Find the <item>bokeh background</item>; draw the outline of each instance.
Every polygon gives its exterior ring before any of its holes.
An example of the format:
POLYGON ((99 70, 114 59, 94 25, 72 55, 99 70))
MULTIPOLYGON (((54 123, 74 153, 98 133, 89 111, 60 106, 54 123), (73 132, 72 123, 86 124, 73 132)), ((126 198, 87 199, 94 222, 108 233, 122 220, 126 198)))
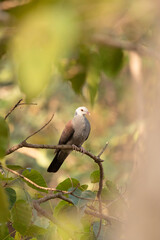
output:
MULTIPOLYGON (((29 140, 31 143, 48 144, 56 144, 67 121, 73 117, 75 109, 80 106, 86 106, 91 114, 88 118, 91 124, 91 133, 87 141, 84 145, 85 149, 97 155, 107 142, 109 142, 108 149, 102 154, 105 177, 116 184, 117 188, 121 190, 125 198, 125 210, 117 212, 119 216, 129 216, 128 239, 157 239, 160 234, 157 224, 160 218, 159 209, 159 200, 160 196, 158 183, 160 179, 159 168, 159 116, 159 98, 160 94, 159 83, 159 1, 145 0, 134 1, 130 0, 103 0, 99 1, 93 0, 78 1, 74 0, 66 1, 57 0, 37 1, 31 0, 21 1, 15 0, 9 1, 0 1, 0 115, 4 117, 17 101, 22 98, 27 104, 17 108, 8 118, 11 135, 10 146, 18 143, 42 126, 55 113, 53 120, 47 127, 29 140), (38 105, 29 105, 34 102, 38 105)), ((91 172, 97 169, 97 165, 86 156, 73 152, 68 158, 59 172, 55 174, 48 174, 46 170, 54 155, 52 150, 22 149, 7 157, 7 163, 19 165, 39 170, 43 175, 49 185, 53 187, 68 177, 75 177, 83 184, 89 184, 93 188, 89 178, 91 172)))

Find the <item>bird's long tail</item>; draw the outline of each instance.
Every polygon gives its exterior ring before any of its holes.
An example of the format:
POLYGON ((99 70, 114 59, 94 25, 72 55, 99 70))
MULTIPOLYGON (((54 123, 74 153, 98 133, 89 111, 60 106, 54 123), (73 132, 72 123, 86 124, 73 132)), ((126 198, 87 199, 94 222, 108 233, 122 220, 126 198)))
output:
POLYGON ((55 156, 48 168, 47 171, 50 172, 57 172, 62 164, 63 164, 64 160, 66 159, 70 152, 71 151, 64 151, 60 150, 62 151, 58 151, 55 156))

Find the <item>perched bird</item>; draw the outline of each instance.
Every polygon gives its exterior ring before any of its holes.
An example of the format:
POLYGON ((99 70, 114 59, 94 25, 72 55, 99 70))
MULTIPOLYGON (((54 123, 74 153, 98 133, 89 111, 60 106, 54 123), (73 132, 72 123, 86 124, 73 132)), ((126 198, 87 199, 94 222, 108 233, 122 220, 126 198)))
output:
MULTIPOLYGON (((61 145, 65 145, 63 144, 70 145, 74 145, 78 147, 82 147, 81 146, 87 139, 89 135, 90 131, 90 124, 85 115, 90 113, 86 107, 80 107, 76 109, 75 113, 74 118, 67 123, 62 133, 58 144, 61 145)), ((47 170, 49 172, 57 172, 60 167, 72 150, 63 150, 59 149, 55 151, 57 153, 56 154, 50 165, 47 170)))

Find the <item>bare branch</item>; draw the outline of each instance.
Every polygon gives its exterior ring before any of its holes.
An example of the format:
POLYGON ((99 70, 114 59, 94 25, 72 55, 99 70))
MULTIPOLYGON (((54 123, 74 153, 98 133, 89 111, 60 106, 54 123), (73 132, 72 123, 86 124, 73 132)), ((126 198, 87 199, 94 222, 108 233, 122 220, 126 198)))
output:
POLYGON ((104 152, 108 146, 109 143, 107 141, 105 145, 99 154, 98 153, 97 157, 100 157, 104 152))
MULTIPOLYGON (((48 149, 57 149, 74 150, 78 152, 81 152, 81 148, 77 147, 76 148, 71 145, 56 145, 40 144, 35 144, 27 143, 26 141, 22 141, 22 142, 14 146, 7 150, 6 155, 8 155, 14 152, 19 149, 24 147, 31 148, 48 149)), ((101 162, 103 162, 103 160, 89 152, 84 149, 83 153, 93 159, 96 163, 101 162)))
POLYGON ((86 214, 91 215, 97 217, 101 219, 103 219, 110 223, 112 219, 113 220, 118 221, 118 222, 123 223, 124 223, 124 221, 118 218, 113 216, 109 216, 104 214, 100 214, 97 212, 88 210, 87 208, 85 211, 86 214))
POLYGON ((20 99, 14 106, 7 114, 4 119, 6 120, 9 115, 18 107, 22 105, 38 105, 35 103, 21 103, 23 99, 20 99))
POLYGON ((73 202, 68 198, 63 195, 62 192, 58 192, 58 193, 46 195, 46 196, 35 201, 39 204, 40 204, 52 199, 58 198, 63 200, 73 205, 73 202))
POLYGON ((4 119, 6 120, 9 115, 14 111, 14 109, 18 107, 23 99, 20 99, 14 106, 7 114, 4 119))
POLYGON ((27 137, 24 141, 28 140, 28 139, 39 132, 47 126, 52 120, 54 116, 54 114, 53 114, 48 122, 44 124, 41 128, 33 133, 27 137))

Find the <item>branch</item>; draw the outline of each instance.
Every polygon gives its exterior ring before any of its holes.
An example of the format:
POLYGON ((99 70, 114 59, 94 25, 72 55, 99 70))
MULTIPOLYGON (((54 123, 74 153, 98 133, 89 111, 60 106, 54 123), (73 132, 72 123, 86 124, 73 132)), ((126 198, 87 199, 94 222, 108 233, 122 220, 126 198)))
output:
POLYGON ((85 212, 86 214, 91 215, 95 217, 99 217, 98 218, 106 220, 108 222, 110 222, 112 220, 119 221, 117 222, 124 223, 124 221, 118 218, 113 216, 109 216, 104 214, 100 214, 94 211, 91 211, 86 209, 85 212))
POLYGON ((3 167, 3 168, 12 173, 23 179, 34 186, 40 189, 41 189, 49 191, 55 191, 60 192, 66 194, 72 194, 73 191, 69 192, 68 191, 64 191, 53 188, 51 188, 40 186, 35 183, 21 174, 11 169, 4 166, 3 167))
POLYGON ((54 116, 54 114, 53 114, 48 122, 44 124, 41 128, 30 135, 26 138, 25 138, 24 142, 26 142, 26 140, 27 140, 31 137, 39 132, 47 126, 52 120, 54 116))
MULTIPOLYGON (((102 213, 102 205, 101 194, 103 186, 103 182, 104 174, 103 167, 101 162, 97 162, 97 163, 99 167, 100 173, 99 188, 97 193, 97 197, 99 202, 99 214, 101 217, 102 213)), ((108 142, 106 142, 105 146, 103 148, 100 152, 97 157, 100 157, 106 149, 108 145, 108 142)), ((102 220, 100 217, 100 223, 98 232, 96 237, 97 237, 98 240, 98 236, 99 237, 102 225, 102 220)))
POLYGON ((23 99, 20 99, 14 106, 7 114, 4 119, 6 120, 9 115, 14 111, 14 109, 18 107, 23 99))
MULTIPOLYGON (((8 155, 18 150, 19 149, 24 147, 29 148, 47 149, 57 149, 70 150, 74 150, 78 152, 82 152, 82 149, 78 147, 74 148, 76 147, 72 145, 56 145, 40 144, 35 144, 27 143, 25 140, 20 143, 12 147, 7 150, 6 155, 8 155)), ((101 162, 103 162, 103 160, 89 152, 84 149, 83 148, 83 153, 93 159, 96 163, 101 162)))
POLYGON ((11 108, 11 109, 7 114, 4 119, 6 120, 9 115, 19 106, 24 105, 38 105, 35 103, 21 103, 23 99, 21 99, 14 105, 15 106, 11 108))
POLYGON ((142 55, 146 55, 151 56, 156 59, 160 61, 160 56, 158 52, 151 49, 146 46, 140 44, 136 42, 131 42, 122 40, 115 37, 111 37, 107 35, 103 34, 95 34, 92 38, 91 40, 96 43, 102 45, 107 46, 105 45, 117 48, 121 48, 128 51, 135 51, 142 55))

